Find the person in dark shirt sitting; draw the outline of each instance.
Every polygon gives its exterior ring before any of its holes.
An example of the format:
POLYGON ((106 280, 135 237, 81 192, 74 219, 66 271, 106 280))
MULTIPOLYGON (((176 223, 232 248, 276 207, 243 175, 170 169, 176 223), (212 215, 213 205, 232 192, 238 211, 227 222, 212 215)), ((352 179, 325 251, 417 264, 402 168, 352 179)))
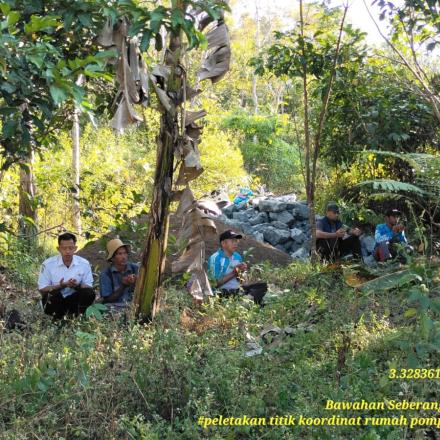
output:
POLYGON ((102 302, 112 309, 122 309, 128 305, 132 300, 139 267, 138 265, 128 261, 129 255, 129 246, 125 244, 119 239, 112 239, 107 244, 107 248, 108 252, 107 259, 111 264, 108 268, 101 273, 100 280, 100 294, 102 298, 102 302))
POLYGON ((326 215, 321 219, 317 220, 316 227, 316 250, 322 259, 331 262, 341 258, 361 258, 361 245, 358 237, 363 233, 359 228, 350 228, 344 225, 339 219, 340 210, 336 203, 331 202, 326 205, 326 215))

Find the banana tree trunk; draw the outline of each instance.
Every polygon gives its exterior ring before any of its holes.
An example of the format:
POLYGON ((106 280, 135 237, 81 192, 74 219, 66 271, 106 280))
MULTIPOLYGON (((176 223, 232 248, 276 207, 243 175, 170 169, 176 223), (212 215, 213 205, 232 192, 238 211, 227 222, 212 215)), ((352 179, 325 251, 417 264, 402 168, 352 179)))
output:
MULTIPOLYGON (((162 276, 164 269, 168 235, 169 210, 172 188, 175 145, 179 139, 179 129, 178 112, 174 102, 169 109, 164 111, 161 117, 161 124, 160 131, 157 141, 157 159, 152 201, 150 209, 150 220, 147 241, 143 254, 142 261, 135 292, 135 303, 138 315, 142 318, 153 319, 158 309, 162 276)), ((181 77, 183 72, 180 66, 181 50, 181 36, 172 36, 166 56, 166 63, 171 70, 165 86, 169 96, 178 96, 182 83, 181 77)))

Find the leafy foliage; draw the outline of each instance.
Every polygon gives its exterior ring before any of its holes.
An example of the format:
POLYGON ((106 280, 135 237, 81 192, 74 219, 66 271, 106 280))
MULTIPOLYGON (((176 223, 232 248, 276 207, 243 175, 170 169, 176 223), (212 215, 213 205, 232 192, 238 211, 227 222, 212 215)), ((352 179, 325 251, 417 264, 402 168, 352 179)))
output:
POLYGON ((279 192, 290 192, 294 190, 299 191, 302 184, 298 146, 294 142, 289 132, 287 116, 248 115, 242 111, 226 115, 222 123, 223 127, 236 133, 240 136, 240 147, 243 157, 245 167, 249 173, 256 177, 272 191, 279 192))

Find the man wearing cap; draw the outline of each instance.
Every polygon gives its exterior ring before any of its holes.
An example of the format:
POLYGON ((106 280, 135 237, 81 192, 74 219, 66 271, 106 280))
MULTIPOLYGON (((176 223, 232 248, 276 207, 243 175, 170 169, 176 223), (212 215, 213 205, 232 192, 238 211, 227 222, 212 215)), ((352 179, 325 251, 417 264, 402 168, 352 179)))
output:
POLYGON ((342 224, 339 218, 339 207, 335 202, 329 202, 326 207, 326 216, 316 221, 316 249, 321 258, 327 261, 333 261, 341 257, 347 257, 352 256, 356 258, 361 258, 361 245, 358 237, 363 233, 359 228, 350 228, 342 224))
POLYGON ((66 315, 78 315, 84 313, 87 308, 94 302, 95 296, 93 288, 93 276, 89 262, 84 258, 74 255, 77 249, 76 242, 76 235, 66 232, 58 236, 58 247, 59 255, 48 258, 43 262, 38 281, 38 287, 42 297, 41 303, 45 313, 52 316, 57 319, 60 319, 66 315))
POLYGON ((107 259, 110 263, 110 267, 101 272, 100 281, 100 293, 103 303, 108 305, 112 308, 123 308, 132 300, 139 267, 137 264, 128 261, 130 247, 119 239, 112 239, 107 244, 107 259))
POLYGON ((404 225, 398 223, 402 213, 396 209, 388 209, 385 214, 385 223, 376 225, 375 238, 376 243, 374 252, 374 256, 377 261, 383 262, 397 256, 398 252, 396 244, 402 243, 408 251, 413 249, 407 245, 407 239, 404 230, 404 225))
POLYGON ((228 296, 235 295, 239 293, 240 282, 238 278, 240 271, 243 271, 247 269, 247 265, 243 261, 241 256, 237 251, 238 245, 238 241, 243 236, 230 230, 227 230, 220 235, 219 239, 221 248, 210 257, 208 261, 208 269, 210 276, 216 280, 217 284, 216 288, 219 288, 224 296, 228 296))

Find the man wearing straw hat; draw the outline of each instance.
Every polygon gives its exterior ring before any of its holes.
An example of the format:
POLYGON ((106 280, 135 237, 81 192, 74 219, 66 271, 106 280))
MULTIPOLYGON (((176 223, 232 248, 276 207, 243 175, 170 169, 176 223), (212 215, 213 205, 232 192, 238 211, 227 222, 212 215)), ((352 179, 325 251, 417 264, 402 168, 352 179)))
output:
POLYGON ((137 264, 128 261, 130 249, 129 245, 124 243, 118 238, 110 240, 107 244, 107 261, 111 262, 109 267, 101 273, 100 280, 100 294, 104 304, 108 304, 112 308, 124 308, 132 300, 139 267, 137 264))

